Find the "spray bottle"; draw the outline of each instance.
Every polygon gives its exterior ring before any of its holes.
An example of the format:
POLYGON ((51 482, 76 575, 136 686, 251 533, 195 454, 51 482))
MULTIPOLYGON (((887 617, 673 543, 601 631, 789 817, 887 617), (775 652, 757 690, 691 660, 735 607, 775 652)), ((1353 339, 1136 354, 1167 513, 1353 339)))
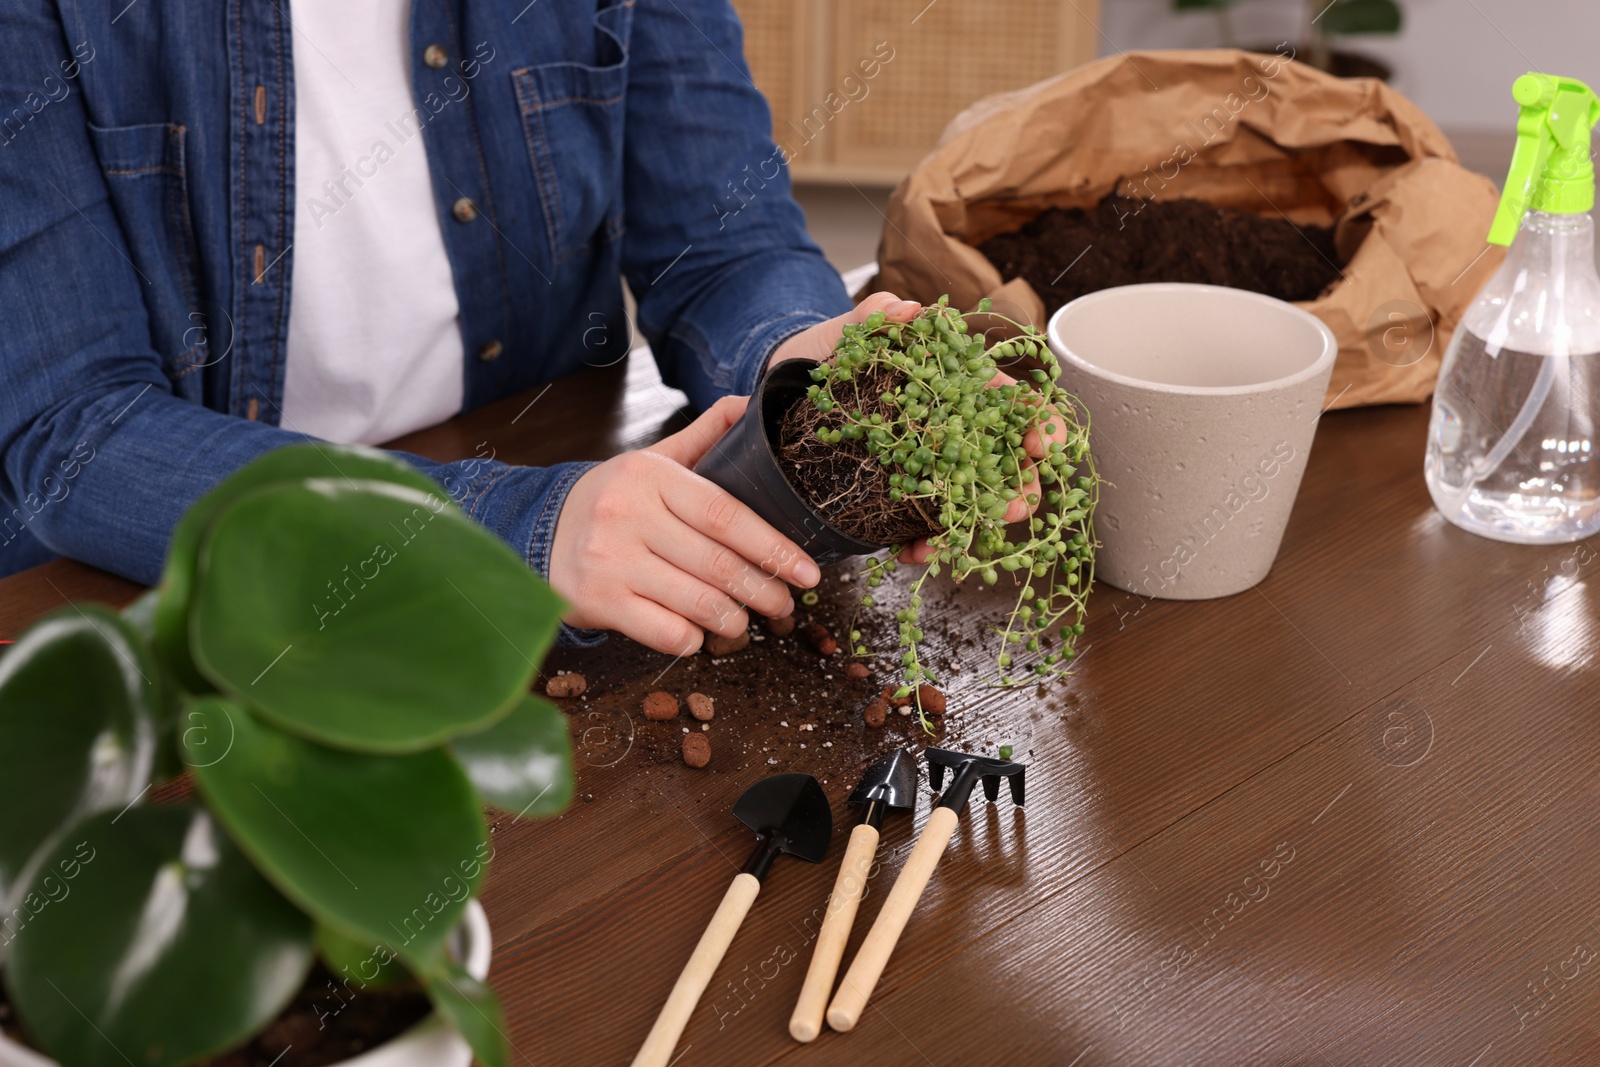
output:
POLYGON ((1582 81, 1529 72, 1515 80, 1512 92, 1521 109, 1511 170, 1487 240, 1510 248, 1505 261, 1464 315, 1444 358, 1434 395, 1425 477, 1436 507, 1453 524, 1490 539, 1527 544, 1570 543, 1600 532, 1600 275, 1596 269, 1592 209, 1596 195, 1590 131, 1600 119, 1600 98, 1582 81))

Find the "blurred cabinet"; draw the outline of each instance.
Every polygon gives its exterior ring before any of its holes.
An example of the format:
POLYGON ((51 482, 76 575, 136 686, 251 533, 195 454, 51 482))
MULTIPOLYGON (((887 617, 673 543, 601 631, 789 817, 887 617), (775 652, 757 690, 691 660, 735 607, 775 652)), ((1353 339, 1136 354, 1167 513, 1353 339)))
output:
POLYGON ((1100 0, 838 0, 732 0, 745 26, 745 51, 756 83, 771 102, 775 139, 789 157, 796 180, 894 183, 934 147, 946 123, 966 106, 989 94, 1021 87, 1062 72, 1095 57, 1100 0))

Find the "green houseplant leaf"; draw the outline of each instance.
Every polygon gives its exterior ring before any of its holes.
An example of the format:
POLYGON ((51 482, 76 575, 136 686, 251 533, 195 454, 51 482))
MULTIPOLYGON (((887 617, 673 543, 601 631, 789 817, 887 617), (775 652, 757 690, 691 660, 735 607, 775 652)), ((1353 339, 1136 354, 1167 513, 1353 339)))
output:
POLYGON ((483 801, 521 816, 554 814, 565 808, 572 795, 573 785, 570 744, 565 714, 545 700, 526 694, 506 717, 484 731, 455 738, 450 746, 483 801))
POLYGON ((103 813, 78 824, 49 855, 48 874, 34 883, 35 893, 51 899, 15 938, 7 976, 9 996, 28 1030, 48 1054, 73 1067, 167 1067, 219 1052, 243 1041, 276 1017, 303 982, 311 959, 311 922, 267 883, 203 811, 189 806, 162 806, 103 813))
POLYGON ((441 498, 392 484, 315 479, 263 488, 236 502, 213 523, 201 556, 189 629, 197 665, 207 677, 282 728, 326 744, 369 752, 412 753, 486 726, 508 711, 524 691, 559 625, 560 601, 505 545, 441 498))
POLYGON ((336 750, 284 733, 239 707, 217 698, 205 698, 192 704, 188 715, 211 738, 231 738, 231 745, 220 758, 211 741, 203 758, 193 760, 196 781, 209 807, 263 874, 308 914, 338 934, 373 948, 385 945, 415 967, 438 960, 443 941, 460 920, 468 898, 479 884, 489 852, 485 823, 471 783, 444 748, 401 756, 380 756, 336 750))
POLYGON ((316 949, 329 971, 336 975, 356 981, 360 988, 383 988, 412 978, 411 973, 397 957, 363 940, 347 937, 325 926, 318 925, 315 936, 316 949))
POLYGON ((159 598, 159 588, 152 588, 147 590, 120 611, 120 616, 144 642, 153 643, 155 639, 155 619, 159 598))
POLYGON ((211 689, 192 661, 189 648, 189 610, 201 545, 212 522, 231 504, 259 488, 313 478, 391 482, 443 497, 440 487, 401 459, 380 450, 316 442, 290 446, 265 454, 229 477, 193 505, 176 526, 170 541, 154 615, 157 651, 188 689, 205 693, 211 689))
POLYGON ((1336 0, 1316 21, 1323 33, 1339 35, 1378 34, 1394 34, 1400 31, 1402 24, 1402 14, 1398 5, 1391 0, 1336 0))
POLYGON ((7 915, 45 851, 75 819, 104 809, 120 809, 134 802, 149 784, 163 712, 162 679, 134 631, 115 614, 94 604, 57 611, 30 628, 0 661, 0 904, 7 915))
POLYGON ((472 977, 457 963, 445 961, 423 975, 423 984, 437 1012, 464 1038, 483 1067, 508 1067, 509 1060, 502 1007, 494 990, 486 984, 472 977))

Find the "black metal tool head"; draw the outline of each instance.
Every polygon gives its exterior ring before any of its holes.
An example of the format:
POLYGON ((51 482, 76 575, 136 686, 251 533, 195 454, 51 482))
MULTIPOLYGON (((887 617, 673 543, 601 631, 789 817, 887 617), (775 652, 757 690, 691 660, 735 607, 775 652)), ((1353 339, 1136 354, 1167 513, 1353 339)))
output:
POLYGON ((743 870, 762 879, 779 852, 819 864, 825 856, 832 834, 832 815, 827 797, 814 777, 799 772, 768 776, 747 789, 734 806, 732 814, 758 834, 760 842, 743 870))
POLYGON ((866 771, 857 787, 850 797, 848 802, 863 806, 860 821, 879 828, 888 809, 910 809, 914 807, 919 770, 914 752, 907 750, 897 750, 873 763, 866 771))
POLYGON ((936 790, 943 784, 945 768, 955 769, 955 776, 950 787, 941 798, 937 806, 954 808, 959 813, 964 807, 973 785, 981 779, 986 797, 991 803, 998 800, 1000 778, 1008 778, 1013 802, 1019 806, 1024 804, 1025 765, 1009 760, 930 747, 926 750, 932 787, 936 790))

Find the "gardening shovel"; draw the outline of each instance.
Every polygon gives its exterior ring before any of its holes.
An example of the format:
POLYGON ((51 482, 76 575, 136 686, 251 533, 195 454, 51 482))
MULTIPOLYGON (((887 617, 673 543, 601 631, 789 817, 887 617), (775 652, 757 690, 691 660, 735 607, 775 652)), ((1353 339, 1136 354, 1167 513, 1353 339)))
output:
POLYGON ((898 750, 870 766, 848 801, 862 806, 860 820, 850 836, 845 856, 834 886, 797 1005, 789 1023, 790 1034, 801 1043, 816 1039, 821 1030, 824 1014, 879 841, 879 829, 889 809, 909 810, 914 807, 918 770, 914 752, 898 750))
POLYGON ((997 801, 1000 777, 1009 777, 1013 802, 1020 806, 1024 801, 1024 765, 1012 761, 933 748, 926 749, 932 787, 938 789, 943 781, 945 768, 956 768, 954 779, 934 807, 923 830, 827 1011, 827 1023, 835 1031, 849 1031, 856 1025, 911 914, 946 847, 974 786, 981 777, 987 800, 997 801))
POLYGON ((833 828, 829 801, 815 778, 807 774, 787 773, 767 777, 748 789, 734 805, 733 814, 758 834, 757 845, 741 872, 736 876, 684 968, 633 1063, 633 1067, 665 1067, 693 1011, 760 890, 761 883, 778 854, 787 853, 817 864, 824 858, 833 828))

